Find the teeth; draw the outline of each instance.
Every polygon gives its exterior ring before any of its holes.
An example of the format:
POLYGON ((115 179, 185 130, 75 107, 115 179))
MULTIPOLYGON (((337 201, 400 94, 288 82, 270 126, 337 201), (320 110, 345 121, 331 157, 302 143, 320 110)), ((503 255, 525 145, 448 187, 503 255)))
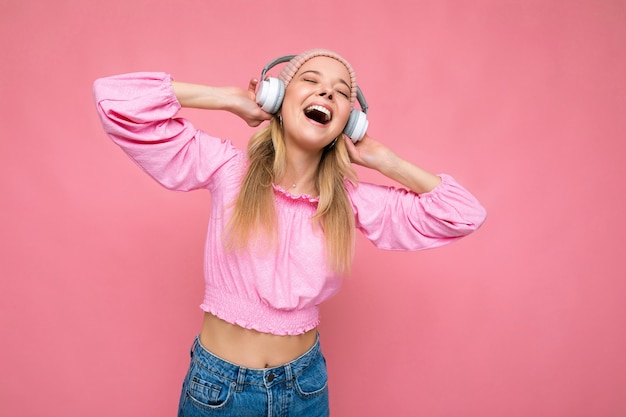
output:
POLYGON ((331 117, 330 111, 324 107, 319 105, 313 105, 311 106, 310 106, 305 110, 307 113, 313 111, 317 111, 323 113, 326 122, 330 121, 331 117))

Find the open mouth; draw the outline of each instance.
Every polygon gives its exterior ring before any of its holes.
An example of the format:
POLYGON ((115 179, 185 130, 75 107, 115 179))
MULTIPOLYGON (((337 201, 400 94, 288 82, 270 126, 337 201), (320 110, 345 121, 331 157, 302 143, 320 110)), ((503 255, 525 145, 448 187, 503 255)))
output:
POLYGON ((304 111, 306 117, 312 120, 322 124, 326 124, 330 122, 332 118, 331 114, 329 110, 322 106, 316 105, 308 106, 304 111))

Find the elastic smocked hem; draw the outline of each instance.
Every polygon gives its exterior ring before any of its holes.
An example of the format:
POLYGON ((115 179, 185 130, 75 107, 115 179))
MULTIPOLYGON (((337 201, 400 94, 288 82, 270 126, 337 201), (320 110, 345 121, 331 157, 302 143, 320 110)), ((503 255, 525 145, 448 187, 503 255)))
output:
POLYGON ((319 197, 314 197, 309 194, 305 194, 295 195, 281 186, 276 184, 272 184, 274 190, 279 194, 283 196, 288 199, 295 201, 304 201, 310 203, 319 203, 319 197))
POLYGON ((297 309, 278 309, 254 300, 246 300, 239 296, 235 296, 222 293, 218 295, 212 290, 210 296, 205 296, 205 301, 199 306, 202 310, 215 316, 227 322, 250 330, 282 336, 293 336, 303 334, 319 326, 319 310, 317 306, 297 309))
POLYGON ((440 177, 441 181, 435 188, 427 192, 419 194, 420 197, 424 197, 435 196, 439 195, 441 192, 445 192, 446 187, 453 185, 455 181, 450 175, 446 174, 436 174, 440 177))

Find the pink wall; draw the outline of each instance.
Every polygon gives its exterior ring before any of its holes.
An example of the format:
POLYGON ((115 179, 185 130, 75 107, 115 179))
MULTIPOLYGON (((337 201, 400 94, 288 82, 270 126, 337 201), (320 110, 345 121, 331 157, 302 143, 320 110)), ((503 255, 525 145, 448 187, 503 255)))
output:
MULTIPOLYGON (((375 2, 320 0, 315 2, 181 1, 0 0, 0 124, 0 185, 2 192, 0 219, 0 416, 174 416, 191 341, 200 325, 201 255, 209 198, 207 193, 173 193, 160 188, 104 137, 94 109, 90 87, 96 77, 135 70, 165 70, 186 81, 243 85, 274 57, 316 46, 334 48, 353 62, 370 106, 370 133, 430 170, 451 173, 480 198, 491 215, 479 233, 448 247, 419 253, 383 253, 361 238, 354 275, 323 310, 322 337, 330 368, 332 409, 335 416, 613 417, 626 415, 626 288, 624 258, 623 178, 626 173, 626 6, 622 0, 436 1, 375 2)), ((188 112, 198 125, 243 145, 252 131, 230 115, 188 112)), ((379 176, 361 171, 363 179, 385 181, 379 176)))

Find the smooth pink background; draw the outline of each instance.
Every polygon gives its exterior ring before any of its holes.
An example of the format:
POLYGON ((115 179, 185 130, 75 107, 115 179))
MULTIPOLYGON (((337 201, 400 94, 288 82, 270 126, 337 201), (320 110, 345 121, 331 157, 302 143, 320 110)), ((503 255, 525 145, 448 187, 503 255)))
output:
MULTIPOLYGON (((164 70, 185 81, 244 86, 273 57, 322 46, 341 52, 353 63, 370 107, 370 134, 384 141, 407 158, 431 170, 450 173, 479 197, 490 213, 486 225, 475 234, 448 247, 417 253, 383 252, 359 237, 355 270, 340 294, 323 307, 322 339, 329 366, 333 416, 617 417, 626 415, 626 317, 624 179, 626 172, 626 3, 622 0, 515 1, 509 0, 376 2, 323 0, 312 2, 77 0, 33 1, 1 0, 0 5, 0 127, 0 183, 2 198, 0 213, 0 416, 174 416, 188 357, 188 349, 200 325, 202 247, 210 199, 207 192, 177 193, 162 190, 105 137, 96 115, 91 90, 94 78, 128 71, 164 70)), ((199 126, 244 146, 252 130, 230 114, 187 111, 199 126)), ((388 182, 377 174, 359 170, 362 179, 388 182)))

